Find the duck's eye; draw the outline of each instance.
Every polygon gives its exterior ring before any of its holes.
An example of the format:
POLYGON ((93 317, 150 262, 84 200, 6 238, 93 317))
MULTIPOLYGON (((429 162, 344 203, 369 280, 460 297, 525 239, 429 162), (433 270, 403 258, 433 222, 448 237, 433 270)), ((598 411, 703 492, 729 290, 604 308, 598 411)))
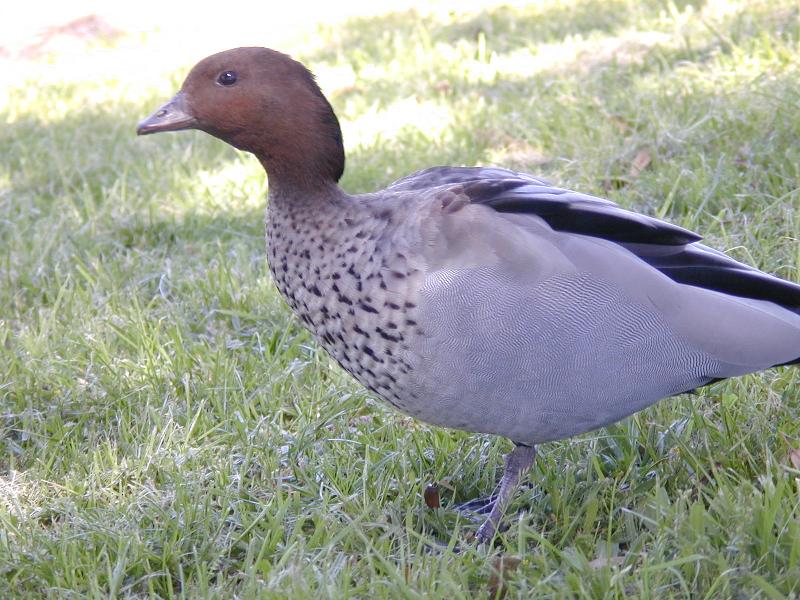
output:
POLYGON ((228 70, 223 72, 219 75, 217 80, 219 84, 225 86, 229 86, 234 84, 237 80, 237 75, 235 71, 228 70))

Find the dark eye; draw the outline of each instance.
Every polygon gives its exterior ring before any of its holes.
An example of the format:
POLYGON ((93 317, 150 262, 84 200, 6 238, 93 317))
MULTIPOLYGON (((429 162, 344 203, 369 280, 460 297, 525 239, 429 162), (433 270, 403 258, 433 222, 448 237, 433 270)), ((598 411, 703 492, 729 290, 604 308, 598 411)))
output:
POLYGON ((234 84, 237 80, 237 75, 235 71, 228 70, 223 72, 219 75, 217 80, 219 84, 225 86, 229 86, 234 84))

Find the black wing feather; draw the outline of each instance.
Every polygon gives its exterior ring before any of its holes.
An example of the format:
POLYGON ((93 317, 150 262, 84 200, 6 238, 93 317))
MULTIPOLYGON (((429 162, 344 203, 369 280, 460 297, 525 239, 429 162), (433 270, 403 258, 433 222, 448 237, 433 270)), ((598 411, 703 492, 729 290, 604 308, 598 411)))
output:
POLYGON ((500 212, 534 214, 545 220, 553 229, 593 236, 620 243, 649 243, 669 245, 681 245, 701 240, 701 236, 680 227, 623 209, 614 204, 602 204, 586 200, 592 197, 542 186, 525 185, 483 203, 500 212))

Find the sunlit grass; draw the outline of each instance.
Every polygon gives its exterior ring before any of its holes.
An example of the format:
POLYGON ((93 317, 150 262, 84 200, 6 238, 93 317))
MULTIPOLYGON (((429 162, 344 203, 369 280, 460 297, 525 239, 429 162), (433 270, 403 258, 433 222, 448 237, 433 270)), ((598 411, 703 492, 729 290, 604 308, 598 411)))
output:
MULTIPOLYGON (((505 572, 505 591, 511 597, 788 597, 800 593, 799 471, 790 454, 800 446, 797 370, 787 369, 731 380, 658 405, 614 427, 543 447, 530 481, 511 508, 500 548, 477 550, 462 543, 475 526, 447 510, 429 511, 420 497, 426 483, 438 480, 445 506, 492 491, 509 445, 502 440, 427 427, 378 403, 332 364, 290 315, 271 284, 265 260, 262 213, 267 184, 257 161, 197 132, 135 139, 134 124, 174 92, 186 71, 143 58, 124 71, 107 68, 137 44, 123 39, 87 71, 74 68, 6 88, 0 145, 0 595, 18 597, 468 597, 496 594, 499 556, 520 560, 505 572)), ((717 248, 784 277, 800 280, 800 93, 800 12, 792 2, 553 2, 499 6, 473 2, 457 10, 439 4, 315 26, 287 50, 316 71, 342 122, 349 160, 343 186, 353 192, 373 190, 415 169, 437 164, 503 164, 698 229, 717 248), (641 173, 631 167, 643 155, 649 159, 641 173)))

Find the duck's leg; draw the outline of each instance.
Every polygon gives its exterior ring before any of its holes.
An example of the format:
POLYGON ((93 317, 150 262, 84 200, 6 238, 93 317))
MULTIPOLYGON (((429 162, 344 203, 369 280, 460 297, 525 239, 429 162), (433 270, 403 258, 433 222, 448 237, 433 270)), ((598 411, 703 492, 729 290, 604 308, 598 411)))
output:
POLYGON ((504 472, 500 484, 499 491, 493 501, 490 514, 479 528, 476 534, 476 543, 481 544, 493 538, 512 494, 516 489, 522 476, 532 467, 535 457, 535 447, 521 444, 515 444, 513 451, 506 456, 504 472))

